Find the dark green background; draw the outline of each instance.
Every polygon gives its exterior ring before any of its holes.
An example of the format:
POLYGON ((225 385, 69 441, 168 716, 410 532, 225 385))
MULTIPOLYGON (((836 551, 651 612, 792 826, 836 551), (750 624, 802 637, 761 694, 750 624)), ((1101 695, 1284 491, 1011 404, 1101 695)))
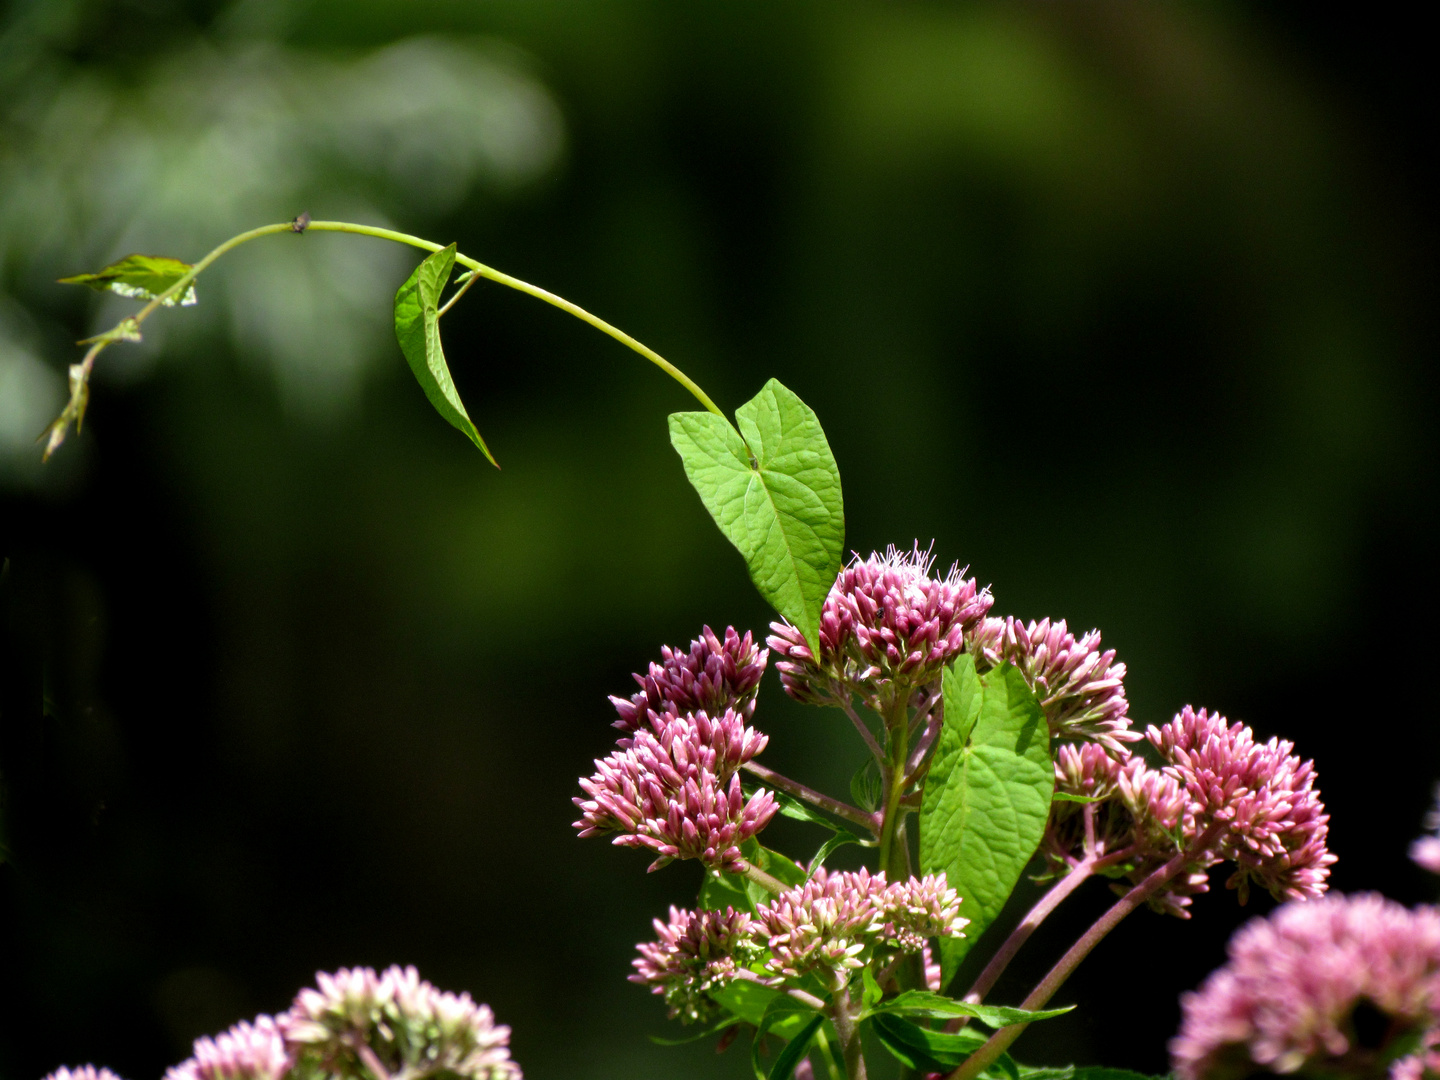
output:
MULTIPOLYGON (((1426 900, 1434 887, 1404 859, 1439 771, 1435 717, 1435 300, 1430 39, 1389 13, 1272 5, 539 2, 249 3, 243 20, 212 2, 10 3, 0 41, 0 201, 18 199, 44 104, 77 87, 123 95, 160 72, 262 44, 343 64, 411 33, 483 38, 550 92, 565 126, 563 153, 524 185, 481 184, 439 212, 350 167, 280 193, 236 229, 295 215, 342 216, 358 190, 395 221, 587 305, 673 359, 730 410, 776 375, 822 417, 845 481, 849 548, 921 541, 993 585, 999 612, 1099 626, 1129 666, 1134 719, 1161 722, 1186 701, 1219 709, 1314 756, 1333 820, 1336 886, 1426 900)), ((668 449, 664 415, 693 403, 660 373, 602 336, 527 298, 482 285, 443 324, 455 377, 503 472, 432 414, 380 322, 375 366, 348 406, 306 416, 198 310, 159 315, 139 373, 98 377, 87 428, 43 473, 13 453, 0 494, 4 579, 0 752, 8 865, 0 869, 0 1076, 33 1080, 59 1064, 95 1060, 142 1080, 185 1056, 193 1036, 284 1004, 317 967, 403 962, 493 1005, 531 1078, 747 1075, 742 1049, 654 1048, 664 1009, 623 977, 651 917, 694 896, 694 865, 646 875, 644 856, 573 837, 575 778, 610 747, 608 692, 703 623, 763 629, 766 614, 668 449)), ((1180 991, 1197 985, 1244 914, 1224 890, 1198 900, 1192 925, 1140 912, 1103 945, 1061 996, 1083 1007, 1026 1035, 1023 1055, 1162 1071, 1180 991)), ((50 283, 114 257, 152 214, 156 245, 175 243, 142 190, 124 219, 82 213, 59 184, 53 206, 0 235, 0 290, 34 327, 35 353, 58 372, 96 319, 97 299, 50 283)), ((772 766, 841 792, 861 753, 844 720, 791 705, 768 676, 757 715, 772 766)), ((1030 947, 1028 977, 1105 904, 1098 886, 1030 947)), ((357 265, 382 255, 371 240, 314 235, 264 244, 342 245, 357 265)), ((243 251, 201 284, 202 305, 253 264, 243 251)), ((769 835, 798 855, 820 839, 785 822, 769 835)), ((229 232, 228 220, 172 251, 191 259, 229 232)), ((410 263, 371 290, 381 317, 410 263)))

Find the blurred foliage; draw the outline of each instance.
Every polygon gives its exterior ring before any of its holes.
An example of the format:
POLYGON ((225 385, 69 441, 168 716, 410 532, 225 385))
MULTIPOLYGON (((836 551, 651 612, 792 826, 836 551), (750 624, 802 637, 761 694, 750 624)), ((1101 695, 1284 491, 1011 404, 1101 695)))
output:
MULTIPOLYGON (((776 375, 819 413, 844 477, 850 548, 929 542, 995 586, 998 611, 1099 626, 1130 667, 1135 718, 1161 721, 1185 701, 1217 708, 1314 755, 1332 812, 1337 886, 1421 899, 1428 887, 1403 859, 1437 769, 1426 632, 1436 596, 1434 290, 1422 37, 1385 15, 1336 16, 1224 5, 545 2, 430 0, 11 0, 0 28, 0 553, 11 561, 1 589, 0 762, 10 863, 0 870, 0 1076, 32 1080, 60 1063, 96 1059, 140 1080, 185 1055, 192 1036, 283 1004, 317 967, 401 962, 494 1004, 530 1077, 740 1076, 744 1061, 644 1041, 664 1026, 661 1006, 623 981, 633 941, 698 883, 689 866, 645 876, 643 858, 574 839, 568 798, 610 739, 605 693, 705 622, 761 629, 767 615, 666 445, 665 413, 691 407, 682 390, 607 339, 523 297, 480 285, 446 318, 446 346, 461 394, 506 470, 498 475, 427 406, 389 330, 390 300, 418 256, 353 236, 276 237, 235 252, 199 281, 199 306, 157 315, 143 342, 104 354, 84 433, 42 470, 33 441, 60 403, 74 340, 114 322, 133 302, 53 284, 135 251, 192 260, 232 232, 306 211, 420 232, 580 302, 660 350, 731 410, 776 375), (1356 675, 1378 663, 1406 672, 1377 700, 1356 675)), ((1027 1060, 1091 1060, 1161 1072, 1179 990, 1197 985, 1242 913, 1223 894, 1200 901, 1194 926, 1137 915, 1066 991, 1086 1006, 1017 1049, 1027 1060), (1135 953, 1166 960, 1137 979, 1135 953)), ((759 711, 773 766, 840 793, 862 757, 842 722, 790 705, 771 682, 759 711)), ((1104 901, 1098 893, 1038 937, 1003 1001, 1104 901)), ((809 849, 818 839, 788 821, 773 836, 809 849)))

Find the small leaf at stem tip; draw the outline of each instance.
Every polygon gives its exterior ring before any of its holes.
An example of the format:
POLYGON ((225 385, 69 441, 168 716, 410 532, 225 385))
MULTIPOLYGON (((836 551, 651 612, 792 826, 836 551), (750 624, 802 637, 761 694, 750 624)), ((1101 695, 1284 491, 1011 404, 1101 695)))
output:
POLYGON ((880 1003, 870 1010, 873 1014, 917 1015, 935 1018, 947 1018, 961 1016, 973 1018, 996 1030, 1012 1024, 1033 1022, 1058 1016, 1072 1011, 1076 1006, 1034 1011, 959 1001, 933 992, 916 990, 903 992, 893 999, 880 1003))
MULTIPOLYGON (((129 298, 150 301, 156 299, 174 285, 192 269, 192 265, 169 257, 131 254, 113 263, 96 273, 81 274, 59 279, 59 283, 85 285, 98 291, 108 291, 129 298)), ((164 306, 192 306, 198 301, 193 283, 178 298, 171 296, 162 302, 164 306)))
POLYGON ((801 630, 814 653, 819 655, 818 630, 821 607, 842 565, 844 533, 843 499, 838 469, 817 417, 803 401, 773 378, 757 396, 736 410, 738 429, 722 417, 708 412, 675 413, 669 419, 671 442, 681 458, 688 478, 720 529, 741 554, 760 594, 779 614, 801 630))
POLYGON ((1065 792, 1057 791, 1052 794, 1052 801, 1057 802, 1067 802, 1083 804, 1093 804, 1104 800, 1099 797, 1078 795, 1065 792))
POLYGON ((438 322, 439 298, 454 265, 456 245, 452 244, 424 259, 397 292, 394 304, 394 316, 396 336, 405 357, 427 398, 440 415, 469 438, 494 466, 499 466, 468 414, 454 385, 442 348, 438 322))
POLYGON ((919 854, 922 873, 944 873, 963 898, 961 912, 971 920, 964 939, 941 938, 942 981, 949 982, 967 951, 999 914, 1044 835, 1054 784, 1048 730, 1042 709, 1020 671, 1007 662, 981 676, 976 671, 973 657, 965 653, 942 673, 945 716, 921 802, 919 854))

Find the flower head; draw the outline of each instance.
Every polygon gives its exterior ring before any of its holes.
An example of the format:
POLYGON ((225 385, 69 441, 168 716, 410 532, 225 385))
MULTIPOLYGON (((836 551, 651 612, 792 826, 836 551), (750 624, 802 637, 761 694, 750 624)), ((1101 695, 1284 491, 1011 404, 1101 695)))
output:
POLYGON ((708 994, 729 982, 736 972, 758 958, 764 950, 754 939, 751 915, 728 908, 724 911, 686 910, 671 906, 669 924, 654 919, 657 940, 636 946, 641 956, 632 962, 635 970, 628 980, 651 987, 654 993, 663 994, 671 1016, 687 1023, 707 1017, 715 1009, 708 994))
POLYGON ((96 1066, 92 1064, 84 1064, 71 1068, 62 1066, 46 1076, 45 1080, 122 1080, 117 1075, 106 1068, 96 1066))
POLYGON ((1278 899, 1296 899, 1321 895, 1335 857, 1327 849, 1328 815, 1314 787, 1314 764, 1292 755, 1293 743, 1273 738, 1266 744, 1257 744, 1249 727, 1186 706, 1165 728, 1150 727, 1146 735, 1166 761, 1165 772, 1181 785, 1190 803, 1189 810, 1201 826, 1222 825, 1217 853, 1238 865, 1226 886, 1238 889, 1243 904, 1252 880, 1278 899))
POLYGON ((1056 739, 1097 742, 1116 758, 1124 757, 1123 743, 1139 740, 1142 735, 1130 729, 1124 683, 1125 665, 1115 661, 1115 650, 1100 651, 1101 633, 1093 629, 1078 640, 1068 630, 1065 620, 1021 623, 1013 617, 984 619, 975 629, 969 648, 991 666, 1007 661, 1018 667, 1039 699, 1051 732, 1056 739))
POLYGON ((786 622, 772 623, 768 643, 780 659, 776 663, 786 691, 799 700, 820 703, 847 700, 853 692, 872 703, 884 694, 908 693, 937 679, 944 664, 965 649, 965 636, 989 610, 993 599, 954 565, 944 579, 929 576, 934 557, 916 544, 911 553, 889 547, 884 555, 874 553, 866 560, 855 559, 838 576, 823 605, 819 628, 820 656, 815 656, 799 631, 786 622))
POLYGON ((579 783, 587 798, 572 799, 582 815, 574 824, 582 837, 618 832, 613 844, 649 849, 657 855, 653 870, 675 859, 697 858, 714 868, 736 870, 743 868, 740 845, 766 827, 779 808, 772 794, 762 788, 745 800, 737 773, 738 767, 765 747, 767 737, 745 726, 739 715, 729 710, 716 721, 704 713, 657 718, 655 732, 642 729, 620 743, 619 751, 595 762, 597 772, 579 783))
POLYGON ((845 986, 851 971, 864 965, 859 957, 877 938, 884 927, 884 901, 888 886, 883 872, 872 875, 867 871, 829 873, 821 867, 805 884, 787 889, 769 903, 758 906, 756 916, 772 954, 766 966, 777 979, 797 978, 814 971, 835 990, 845 986))
POLYGON ((881 930, 880 939, 903 952, 918 953, 924 948, 926 939, 941 937, 964 937, 963 928, 971 921, 959 915, 961 898, 956 890, 948 886, 945 872, 891 884, 878 902, 886 921, 881 930))
POLYGON ((521 1070, 509 1057, 509 1027, 496 1024, 489 1006, 475 1003, 468 994, 445 993, 419 978, 416 968, 393 966, 378 976, 371 968, 342 969, 334 974, 317 973, 317 987, 301 991, 290 1010, 275 1021, 292 1056, 299 1065, 354 1078, 374 1074, 366 1057, 373 1058, 385 1071, 419 1077, 455 1076, 468 1080, 521 1080, 521 1070))
POLYGON ((871 875, 868 871, 830 873, 821 868, 804 884, 790 888, 756 910, 757 932, 773 953, 766 966, 776 981, 816 972, 834 990, 844 986, 852 970, 863 966, 862 954, 873 948, 886 948, 908 953, 920 952, 926 939, 943 936, 960 937, 969 920, 959 917, 960 898, 941 873, 890 885, 883 872, 871 875))
POLYGON ((714 717, 733 709, 745 721, 752 715, 759 684, 768 659, 768 650, 757 649, 749 631, 740 636, 732 625, 726 628, 723 641, 706 625, 699 639, 693 640, 687 652, 662 646, 662 663, 651 663, 647 675, 633 675, 641 690, 627 699, 613 695, 610 699, 620 717, 613 726, 628 731, 640 730, 647 721, 654 723, 667 713, 680 715, 703 711, 714 717))
MULTIPOLYGON (((1121 892, 1145 879, 1195 839, 1195 821, 1183 789, 1172 777, 1147 765, 1138 755, 1116 760, 1098 742, 1060 745, 1055 755, 1056 793, 1094 802, 1082 803, 1059 799, 1054 802, 1041 850, 1048 862, 1048 876, 1063 876, 1090 852, 1097 858, 1117 859, 1100 870, 1129 884, 1113 886, 1121 892)), ((1192 896, 1208 889, 1205 870, 1219 859, 1208 851, 1195 854, 1195 862, 1147 900, 1152 909, 1187 919, 1192 896)))
POLYGON ((292 1063, 276 1023, 270 1016, 261 1015, 252 1023, 240 1022, 223 1034, 198 1039, 193 1043, 193 1057, 167 1071, 165 1080, 278 1080, 287 1073, 292 1063))
MULTIPOLYGON (((1252 920, 1231 939, 1227 964, 1209 977, 1199 991, 1182 995, 1182 1028, 1169 1047, 1180 1080, 1237 1080, 1260 1071, 1284 1074, 1301 1072, 1340 1077, 1377 1076, 1396 1049, 1417 1036, 1423 1047, 1435 1027, 1440 1003, 1440 911, 1424 907, 1412 911, 1372 893, 1285 904, 1266 919, 1252 920)), ((1396 1070, 1400 1076, 1420 1071, 1412 1061, 1396 1070)))

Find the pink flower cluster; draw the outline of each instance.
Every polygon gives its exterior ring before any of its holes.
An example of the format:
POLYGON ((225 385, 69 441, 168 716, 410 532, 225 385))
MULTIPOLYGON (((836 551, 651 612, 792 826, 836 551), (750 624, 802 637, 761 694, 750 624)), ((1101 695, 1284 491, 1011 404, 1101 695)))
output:
POLYGON ((657 941, 641 944, 632 981, 652 986, 655 993, 664 993, 672 1014, 694 1019, 705 1014, 705 995, 734 978, 744 978, 776 985, 814 973, 832 989, 840 989, 877 949, 919 954, 928 938, 960 935, 968 920, 959 916, 960 897, 940 873, 889 885, 883 873, 855 872, 828 873, 822 867, 806 882, 787 889, 768 903, 759 905, 753 917, 746 913, 672 910, 669 925, 656 921, 657 941))
POLYGON ((1226 886, 1238 889, 1242 904, 1253 881, 1279 899, 1301 899, 1322 894, 1335 858, 1327 849, 1328 815, 1314 786, 1314 763, 1292 755, 1293 743, 1275 738, 1264 744, 1256 743, 1250 727, 1186 707, 1165 728, 1150 727, 1146 735, 1166 761, 1165 771, 1183 787, 1200 824, 1221 823, 1224 827, 1217 850, 1220 856, 1238 866, 1226 886))
POLYGON ((651 663, 647 675, 633 675, 641 690, 628 699, 610 696, 619 717, 614 726, 626 731, 634 731, 666 714, 682 715, 702 711, 715 716, 732 709, 747 720, 751 717, 759 684, 768 660, 768 650, 758 650, 748 630, 742 637, 732 626, 726 628, 723 641, 706 625, 699 639, 693 640, 687 653, 664 645, 661 664, 651 663))
POLYGON ((910 553, 889 547, 884 555, 874 553, 866 560, 855 559, 839 574, 822 607, 819 630, 820 656, 815 658, 803 635, 787 622, 774 622, 767 643, 776 652, 783 686, 797 700, 821 704, 848 703, 852 694, 883 710, 883 698, 901 695, 907 700, 911 692, 937 679, 943 666, 965 649, 965 635, 977 625, 994 602, 987 590, 977 590, 975 579, 965 579, 956 565, 944 579, 929 576, 934 557, 916 545, 910 553))
MULTIPOLYGON (((678 714, 670 709, 674 702, 657 698, 667 711, 657 712, 645 706, 644 725, 618 740, 616 752, 595 762, 597 772, 579 782, 585 797, 572 799, 582 815, 574 824, 582 837, 616 833, 613 844, 651 850, 656 856, 652 871, 676 859, 701 859, 707 866, 735 871, 744 869, 740 845, 764 829, 779 808, 771 792, 761 789, 745 800, 737 770, 763 750, 769 738, 746 724, 747 715, 730 707, 713 716, 703 710, 678 714)), ((725 663, 715 662, 715 680, 704 672, 676 675, 674 663, 678 654, 666 650, 667 667, 653 666, 650 679, 656 686, 731 686, 725 663)), ((749 643, 749 635, 740 640, 730 627, 725 643, 749 643)), ((643 716, 637 705, 631 716, 638 722, 643 716)), ((719 642, 708 630, 703 642, 719 642)))
MULTIPOLYGON (((1122 760, 1116 760, 1098 743, 1060 745, 1055 755, 1056 793, 1097 800, 1092 806, 1057 800, 1053 805, 1041 851, 1046 858, 1050 875, 1063 876, 1089 853, 1098 858, 1118 858, 1101 872, 1135 885, 1172 858, 1184 844, 1196 839, 1195 818, 1179 782, 1127 752, 1122 760)), ((1192 896, 1208 890, 1206 870, 1218 860, 1211 852, 1197 852, 1194 863, 1148 900, 1151 909, 1188 919, 1192 896)))
POLYGON ((708 994, 728 982, 740 971, 762 955, 762 949, 753 939, 753 919, 748 913, 733 911, 692 911, 671 906, 669 923, 653 920, 658 939, 636 946, 641 957, 632 962, 636 972, 629 976, 630 981, 652 987, 655 994, 663 994, 672 1019, 678 1016, 686 1023, 702 1019, 714 1011, 708 994))
POLYGON ((1158 771, 1127 751, 1116 757, 1098 743, 1059 746, 1055 757, 1056 793, 1096 802, 1090 804, 1056 801, 1042 846, 1051 874, 1063 874, 1087 856, 1109 860, 1101 872, 1136 885, 1183 851, 1189 862, 1148 902, 1154 909, 1186 918, 1191 896, 1207 890, 1207 869, 1224 860, 1237 866, 1227 883, 1245 903, 1252 881, 1279 899, 1298 899, 1323 894, 1334 857, 1327 849, 1328 817, 1314 785, 1314 765, 1292 755, 1293 744, 1275 739, 1259 745, 1248 727, 1228 724, 1223 716, 1186 708, 1163 728, 1151 727, 1146 735, 1165 763, 1158 771))
POLYGON ((1126 665, 1115 661, 1115 650, 1100 651, 1101 632, 1093 629, 1077 640, 1068 630, 1065 620, 1022 623, 1012 617, 984 619, 975 631, 968 646, 978 660, 992 666, 1008 661, 1018 667, 1039 699, 1054 739, 1094 741, 1104 746, 1113 756, 1124 757, 1123 743, 1140 740, 1140 734, 1130 730, 1124 683, 1126 665))
POLYGON ((520 1080, 520 1069, 509 1059, 509 1027, 497 1026, 489 1006, 475 1003, 468 994, 445 993, 419 978, 415 968, 392 966, 379 976, 370 968, 343 969, 333 975, 317 975, 317 988, 302 990, 290 1011, 276 1021, 296 1065, 305 1072, 317 1067, 332 1075, 361 1076, 374 1073, 366 1056, 372 1056, 390 1075, 421 1076, 457 1076, 481 1080, 520 1080))
POLYGON ((1182 995, 1182 1028, 1169 1047, 1179 1080, 1233 1080, 1263 1072, 1361 1078, 1380 1075, 1398 1049, 1418 1043, 1421 1052, 1392 1063, 1388 1069, 1393 1080, 1413 1080, 1436 1069, 1432 1048, 1440 1021, 1440 911, 1425 906, 1411 911, 1381 896, 1370 894, 1286 904, 1268 918, 1252 920, 1231 939, 1226 965, 1210 975, 1199 991, 1182 995), (1357 1020, 1357 1009, 1380 1013, 1377 1024, 1357 1020))
POLYGON ((288 1072, 292 1065, 290 1053, 274 1018, 262 1014, 252 1023, 240 1022, 223 1034, 195 1039, 192 1058, 167 1070, 165 1080, 278 1080, 288 1072))
MULTIPOLYGON (((370 968, 343 969, 334 974, 317 973, 317 989, 302 990, 288 1012, 237 1024, 225 1033, 195 1040, 193 1057, 167 1071, 165 1080, 280 1080, 294 1073, 308 1077, 316 1072, 347 1080, 372 1080, 380 1071, 417 1080, 442 1077, 466 1080, 522 1080, 522 1072, 509 1056, 509 1027, 495 1024, 491 1009, 463 994, 444 993, 419 978, 415 968, 393 966, 379 976, 370 968)), ((60 1068, 45 1080, 119 1080, 108 1070, 87 1065, 74 1069, 60 1068)))

